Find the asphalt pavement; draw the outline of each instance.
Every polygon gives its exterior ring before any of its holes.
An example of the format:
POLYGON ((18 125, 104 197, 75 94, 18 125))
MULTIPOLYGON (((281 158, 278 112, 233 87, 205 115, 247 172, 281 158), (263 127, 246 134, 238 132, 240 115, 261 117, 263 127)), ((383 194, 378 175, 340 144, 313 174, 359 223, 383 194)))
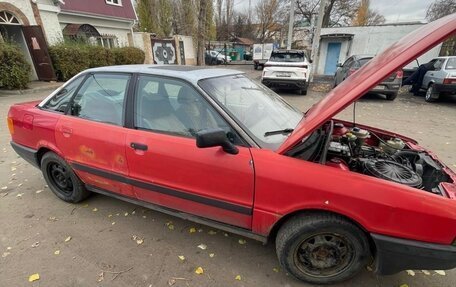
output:
MULTIPOLYGON (((80 204, 70 204, 57 199, 49 190, 39 170, 31 166, 15 154, 9 144, 10 137, 5 120, 9 106, 13 103, 44 98, 50 93, 42 91, 33 94, 9 95, 0 97, 0 172, 0 286, 240 286, 310 286, 296 280, 287 274, 279 267, 273 244, 263 245, 258 242, 201 225, 179 219, 101 195, 95 195, 80 204), (39 274, 39 280, 29 283, 29 275, 39 274), (201 274, 194 273, 200 267, 201 274)), ((451 97, 436 103, 425 103, 424 98, 411 96, 404 88, 396 100, 391 102, 378 95, 369 95, 361 99, 356 106, 356 121, 396 132, 416 139, 424 146, 434 151, 447 165, 456 170, 456 97, 451 97)), ((409 271, 390 276, 377 276, 367 269, 350 281, 334 286, 382 286, 451 287, 456 286, 456 271, 437 272, 433 271, 409 271)), ((315 87, 305 97, 289 91, 277 91, 289 101, 304 111, 325 96, 326 86, 322 84, 315 87)), ((247 72, 253 78, 259 78, 261 71, 254 71, 252 66, 230 66, 247 72)), ((337 117, 352 120, 353 109, 349 107, 337 117)))

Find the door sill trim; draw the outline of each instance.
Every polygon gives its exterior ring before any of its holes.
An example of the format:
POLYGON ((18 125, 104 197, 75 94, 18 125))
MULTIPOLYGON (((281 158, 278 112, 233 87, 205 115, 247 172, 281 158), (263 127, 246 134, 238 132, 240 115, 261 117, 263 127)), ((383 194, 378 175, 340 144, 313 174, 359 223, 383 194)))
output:
POLYGON ((156 211, 180 218, 186 220, 192 221, 196 223, 205 225, 235 234, 259 241, 265 244, 267 243, 267 237, 260 235, 254 233, 249 230, 209 219, 183 212, 172 209, 155 204, 118 194, 90 185, 85 184, 85 187, 89 190, 96 193, 104 195, 147 208, 156 211))

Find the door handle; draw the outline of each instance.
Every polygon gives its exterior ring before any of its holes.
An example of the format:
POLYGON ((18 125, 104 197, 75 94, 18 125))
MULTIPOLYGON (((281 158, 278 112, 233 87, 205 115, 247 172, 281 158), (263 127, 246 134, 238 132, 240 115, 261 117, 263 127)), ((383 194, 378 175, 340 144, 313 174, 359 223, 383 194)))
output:
POLYGON ((148 146, 147 145, 133 142, 131 144, 130 142, 130 147, 136 150, 148 151, 146 150, 148 150, 148 146))
POLYGON ((65 137, 69 137, 72 133, 72 129, 67 127, 61 127, 61 131, 65 137))

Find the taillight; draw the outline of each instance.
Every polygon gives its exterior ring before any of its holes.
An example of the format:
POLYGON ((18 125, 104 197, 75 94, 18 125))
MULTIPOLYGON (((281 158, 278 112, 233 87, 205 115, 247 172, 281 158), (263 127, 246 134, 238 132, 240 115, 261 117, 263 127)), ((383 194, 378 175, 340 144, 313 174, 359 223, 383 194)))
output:
POLYGON ((7 120, 8 128, 11 135, 15 134, 14 133, 14 130, 13 119, 10 117, 8 117, 7 120))
POLYGON ((347 76, 351 76, 355 71, 356 73, 356 69, 352 68, 350 68, 347 73, 347 76))
POLYGON ((456 84, 456 78, 445 78, 443 82, 443 84, 456 84))
POLYGON ((403 78, 403 71, 402 70, 398 70, 396 73, 396 78, 401 79, 403 78))

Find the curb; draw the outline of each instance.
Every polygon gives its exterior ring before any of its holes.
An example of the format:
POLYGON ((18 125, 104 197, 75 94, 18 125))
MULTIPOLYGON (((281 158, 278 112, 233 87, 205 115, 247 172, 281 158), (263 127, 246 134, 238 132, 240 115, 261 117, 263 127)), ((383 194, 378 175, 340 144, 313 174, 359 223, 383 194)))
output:
POLYGON ((25 95, 32 94, 38 92, 49 91, 53 91, 62 85, 63 85, 63 82, 57 82, 59 83, 55 83, 44 86, 21 90, 0 90, 0 97, 3 97, 15 95, 25 95))

